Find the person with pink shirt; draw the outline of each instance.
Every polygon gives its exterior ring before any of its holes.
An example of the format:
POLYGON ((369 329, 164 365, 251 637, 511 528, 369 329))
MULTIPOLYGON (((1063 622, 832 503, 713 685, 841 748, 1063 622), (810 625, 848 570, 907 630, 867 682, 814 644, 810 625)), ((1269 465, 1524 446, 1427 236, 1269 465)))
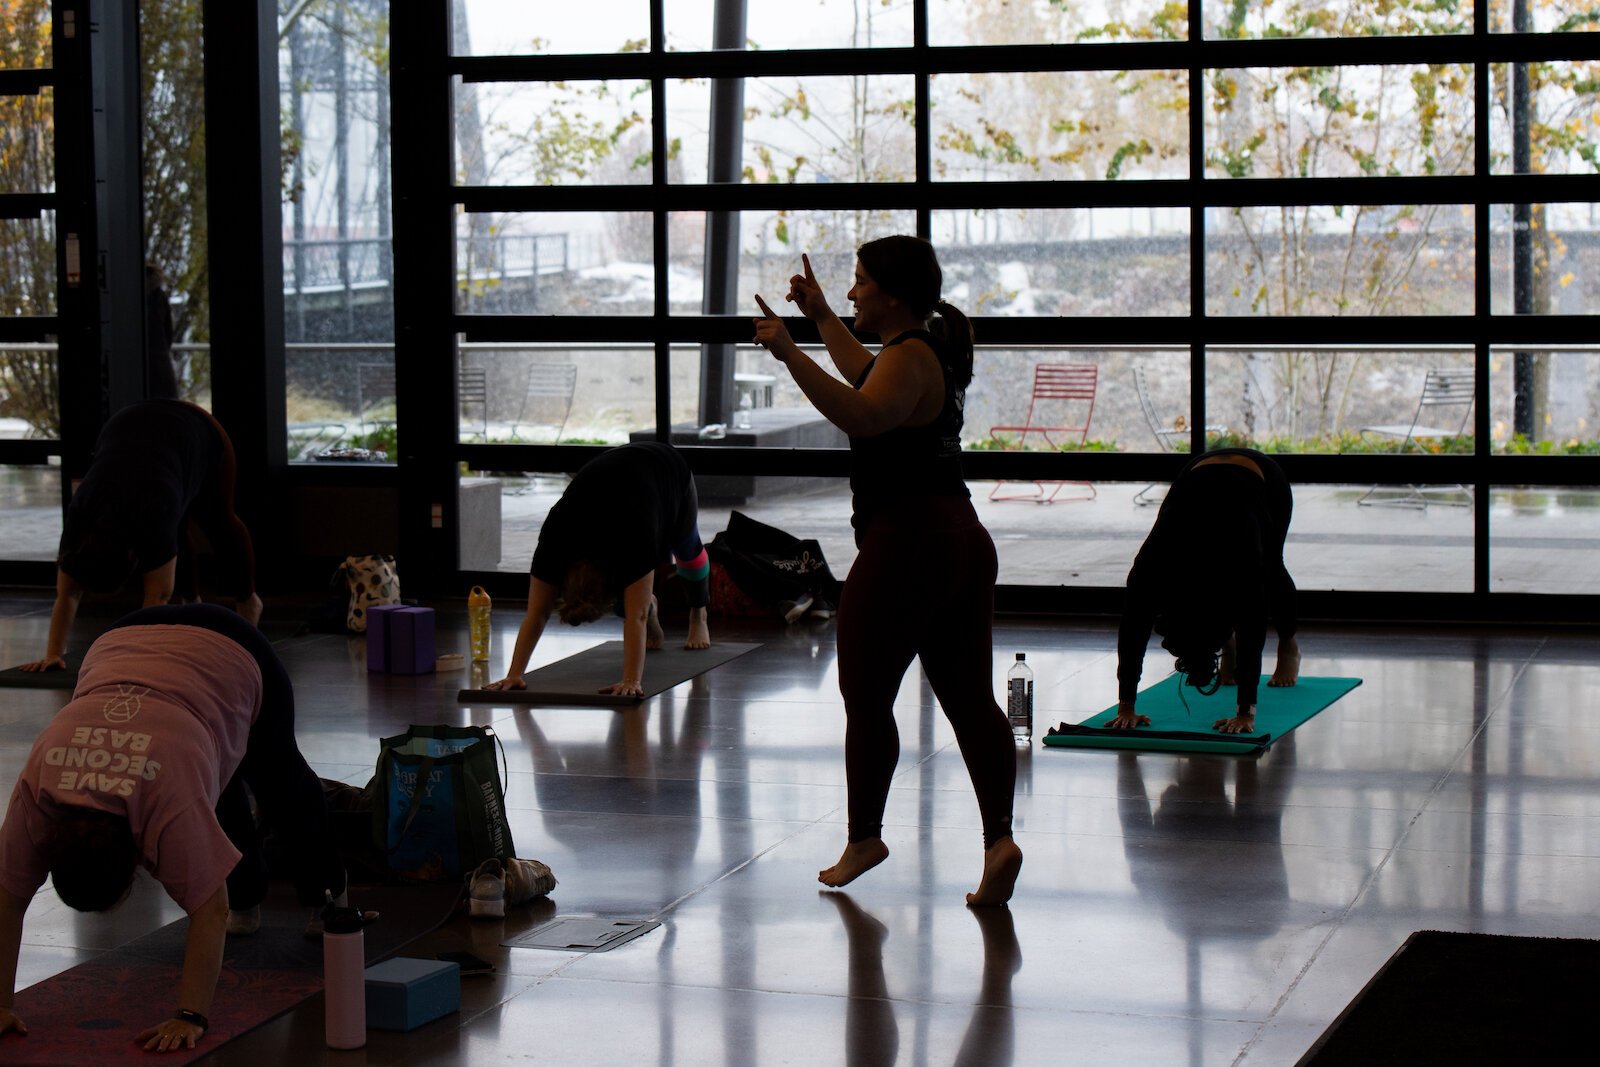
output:
POLYGON ((127 616, 94 643, 85 656, 73 698, 40 733, 13 789, 0 830, 0 1041, 28 1030, 12 1008, 24 912, 48 875, 62 901, 81 911, 107 911, 127 896, 136 866, 144 866, 190 917, 184 963, 173 1015, 137 1035, 148 1051, 192 1049, 205 1032, 228 933, 253 933, 267 888, 267 872, 250 807, 252 795, 266 826, 294 838, 296 891, 307 906, 344 893, 345 873, 330 836, 321 783, 295 745, 293 689, 269 642, 243 617, 214 605, 151 606, 127 616))

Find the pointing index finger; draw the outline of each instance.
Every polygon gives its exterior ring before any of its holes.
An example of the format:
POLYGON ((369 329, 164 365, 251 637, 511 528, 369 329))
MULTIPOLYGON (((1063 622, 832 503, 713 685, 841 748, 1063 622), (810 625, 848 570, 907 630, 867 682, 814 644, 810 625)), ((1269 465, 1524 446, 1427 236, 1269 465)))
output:
POLYGON ((766 304, 760 295, 756 293, 755 298, 756 302, 766 317, 771 318, 776 318, 778 317, 766 304))
POLYGON ((807 254, 802 253, 802 261, 805 278, 810 282, 815 283, 815 278, 807 254))

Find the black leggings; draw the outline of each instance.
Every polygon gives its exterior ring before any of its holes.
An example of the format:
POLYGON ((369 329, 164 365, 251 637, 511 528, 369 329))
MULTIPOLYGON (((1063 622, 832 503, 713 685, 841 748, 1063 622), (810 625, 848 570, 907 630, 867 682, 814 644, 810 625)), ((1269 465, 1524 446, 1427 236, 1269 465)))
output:
POLYGON ((883 813, 900 749, 893 704, 906 670, 917 657, 944 712, 953 727, 980 806, 985 848, 1010 835, 1016 771, 1015 741, 993 691, 992 620, 997 561, 993 543, 967 498, 931 495, 890 502, 871 519, 840 599, 837 640, 840 686, 847 714, 846 761, 850 842, 881 838, 883 813))
POLYGON ((227 880, 230 909, 243 910, 260 903, 268 891, 268 871, 249 801, 254 795, 263 823, 293 844, 284 851, 293 858, 296 889, 302 904, 322 903, 325 889, 337 896, 344 888, 344 868, 330 834, 327 810, 320 780, 299 752, 294 735, 294 695, 288 675, 265 636, 234 612, 209 604, 150 606, 123 617, 112 628, 142 625, 181 625, 207 629, 227 637, 251 655, 261 668, 262 705, 248 736, 246 751, 237 771, 220 796, 215 809, 219 824, 242 856, 227 880))

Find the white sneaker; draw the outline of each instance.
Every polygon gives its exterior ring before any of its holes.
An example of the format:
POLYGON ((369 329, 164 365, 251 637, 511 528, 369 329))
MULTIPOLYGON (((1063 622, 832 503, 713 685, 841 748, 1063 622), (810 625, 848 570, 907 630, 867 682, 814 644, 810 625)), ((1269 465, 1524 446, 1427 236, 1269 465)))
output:
POLYGON ((246 936, 256 933, 260 928, 262 917, 261 908, 259 904, 247 909, 239 910, 230 909, 227 916, 226 933, 231 936, 246 936))
POLYGON ((511 858, 504 861, 506 902, 513 905, 525 903, 530 900, 548 895, 558 882, 548 866, 541 861, 511 858))
POLYGON ((793 623, 799 620, 813 606, 813 598, 807 594, 802 594, 797 600, 790 602, 785 602, 779 606, 784 609, 784 618, 786 623, 793 623))
POLYGON ((470 877, 469 890, 469 915, 474 918, 504 918, 506 885, 501 860, 489 859, 480 864, 470 877))

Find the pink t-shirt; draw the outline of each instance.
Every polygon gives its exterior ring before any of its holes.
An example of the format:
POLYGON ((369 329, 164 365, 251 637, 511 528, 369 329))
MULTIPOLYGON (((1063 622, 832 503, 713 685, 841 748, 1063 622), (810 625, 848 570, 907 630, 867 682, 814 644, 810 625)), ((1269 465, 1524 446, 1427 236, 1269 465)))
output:
POLYGON ((240 857, 214 816, 216 800, 239 766, 261 704, 262 684, 258 663, 241 646, 214 631, 192 626, 142 625, 113 629, 87 651, 73 698, 39 735, 12 793, 0 835, 0 886, 28 900, 49 875, 42 849, 49 836, 51 815, 65 804, 127 815, 146 867, 180 906, 191 913, 215 893, 240 857))

